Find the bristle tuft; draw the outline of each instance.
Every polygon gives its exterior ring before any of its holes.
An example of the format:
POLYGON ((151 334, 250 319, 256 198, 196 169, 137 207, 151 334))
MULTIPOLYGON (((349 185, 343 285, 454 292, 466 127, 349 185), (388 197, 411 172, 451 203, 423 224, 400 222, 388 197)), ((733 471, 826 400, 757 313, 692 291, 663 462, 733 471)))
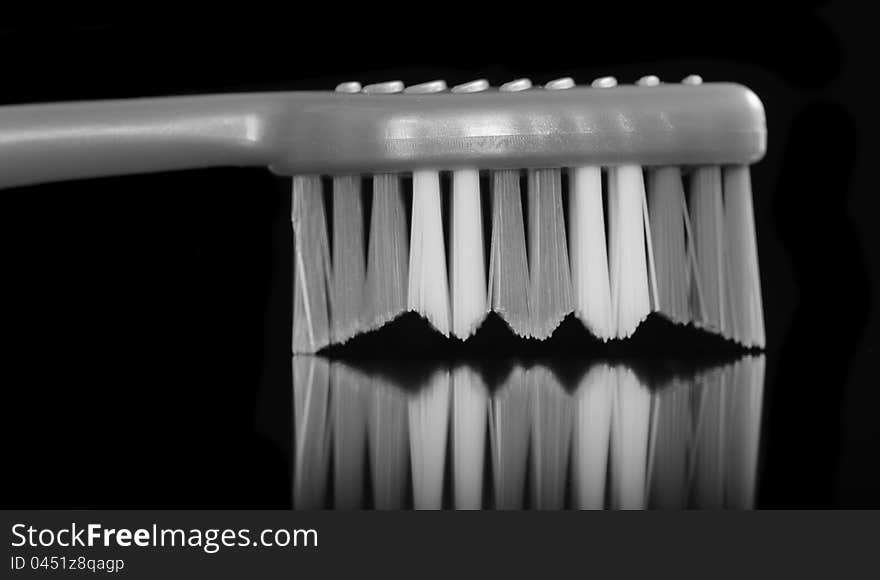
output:
POLYGON ((365 330, 379 327, 402 312, 406 306, 407 292, 407 265, 408 255, 405 208, 399 177, 392 174, 381 174, 373 177, 373 194, 368 257, 366 291, 364 296, 365 330))
POLYGON ((648 175, 649 214, 652 233, 654 258, 656 267, 658 291, 658 308, 661 313, 674 322, 685 324, 691 321, 688 305, 688 260, 686 244, 684 217, 686 213, 685 200, 680 168, 676 167, 661 167, 649 170, 648 175))
POLYGON ((487 296, 479 174, 475 169, 453 171, 451 211, 451 246, 452 328, 453 334, 463 340, 471 336, 487 314, 487 296))
POLYGON ((294 241, 294 265, 292 352, 297 353, 312 353, 329 344, 329 318, 327 301, 331 274, 330 269, 329 246, 320 177, 297 176, 293 178, 291 215, 294 241))
POLYGON ((640 323, 651 311, 649 291, 648 266, 646 257, 644 216, 644 183, 642 169, 637 165, 624 165, 609 169, 609 181, 610 281, 613 314, 616 320, 616 338, 626 338, 632 335, 640 323))
POLYGON ((356 176, 345 176, 333 178, 333 279, 331 299, 332 341, 336 343, 344 342, 360 331, 362 324, 362 304, 365 285, 364 243, 363 232, 363 211, 360 192, 360 178, 356 176))
POLYGON ((576 312, 587 328, 600 339, 607 340, 616 337, 616 329, 613 325, 609 280, 601 181, 601 169, 597 167, 580 167, 571 172, 571 190, 569 196, 571 275, 576 312))
POLYGON ((417 312, 426 318, 443 336, 448 336, 450 327, 450 315, 445 246, 444 243, 439 176, 437 171, 422 170, 413 172, 413 196, 409 264, 408 309, 417 312))
POLYGON ((695 324, 727 337, 727 326, 725 322, 725 296, 724 227, 721 174, 720 166, 696 168, 691 177, 690 205, 697 265, 697 273, 703 301, 701 313, 691 313, 695 324))
POLYGON ((519 171, 498 171, 493 174, 493 186, 492 209, 493 215, 490 257, 489 290, 489 304, 510 326, 514 332, 521 336, 530 336, 529 302, 528 293, 529 274, 526 253, 525 236, 519 180, 519 171))
POLYGON ((561 172, 557 168, 528 171, 529 250, 528 255, 528 266, 530 279, 529 296, 529 305, 531 336, 540 339, 549 337, 565 316, 572 311, 572 294, 561 192, 561 172))
POLYGON ((734 338, 744 346, 763 348, 765 344, 765 334, 756 238, 749 168, 744 166, 724 168, 724 205, 726 244, 730 292, 731 316, 731 324, 734 338))

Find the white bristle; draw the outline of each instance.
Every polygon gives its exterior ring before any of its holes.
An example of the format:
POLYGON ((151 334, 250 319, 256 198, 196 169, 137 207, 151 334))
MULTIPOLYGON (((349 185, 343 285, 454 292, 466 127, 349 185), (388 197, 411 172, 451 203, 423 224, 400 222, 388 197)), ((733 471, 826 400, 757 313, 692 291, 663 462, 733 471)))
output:
POLYGON ((451 250, 452 326, 453 334, 462 340, 471 336, 487 314, 487 294, 484 255, 482 211, 480 193, 479 172, 475 169, 466 169, 453 171, 451 210, 451 250))
POLYGON ((503 318, 515 333, 521 336, 530 336, 529 301, 528 295, 529 275, 525 242, 525 234, 518 171, 495 171, 493 175, 492 210, 493 214, 490 259, 488 298, 491 308, 503 318))
POLYGON ((659 310, 659 300, 655 264, 653 245, 653 240, 650 223, 650 215, 647 203, 647 196, 645 192, 644 179, 643 173, 641 185, 642 193, 643 220, 647 262, 648 270, 649 292, 649 297, 650 311, 655 312, 659 310))
POLYGON ((374 508, 381 510, 398 510, 403 508, 407 488, 409 447, 408 438, 408 416, 406 394, 383 383, 381 379, 375 379, 370 385, 371 396, 368 429, 368 443, 370 458, 374 508))
POLYGON ((468 366, 457 366, 452 373, 453 397, 453 414, 452 418, 453 440, 453 458, 454 504, 456 509, 480 509, 482 505, 485 443, 489 401, 488 392, 479 374, 468 366))
POLYGON ((313 353, 329 344, 329 318, 327 300, 331 274, 328 240, 320 177, 295 176, 293 180, 291 213, 294 247, 293 268, 294 272, 292 348, 293 353, 313 353))
POLYGON ((532 504, 535 509, 561 509, 564 504, 573 418, 573 408, 570 397, 563 389, 553 372, 547 366, 536 366, 528 370, 527 380, 529 388, 533 395, 532 402, 532 444, 531 448, 532 468, 531 488, 532 492, 532 504))
POLYGON ((495 505, 495 509, 521 509, 524 498, 530 429, 530 393, 523 368, 518 367, 513 369, 504 386, 490 401, 489 426, 495 505))
POLYGON ((643 172, 639 165, 623 165, 609 169, 609 240, 610 284, 613 317, 616 321, 616 336, 621 339, 631 336, 641 322, 651 311, 649 288, 648 264, 646 254, 644 220, 649 219, 645 214, 643 172))
POLYGON ((605 504, 606 481, 610 436, 613 395, 616 384, 612 370, 607 364, 599 364, 590 368, 581 380, 574 398, 576 402, 573 441, 574 448, 572 456, 573 462, 574 502, 577 509, 602 509, 605 504))
POLYGON ((612 416, 611 455, 612 474, 611 481, 611 504, 614 509, 645 509, 647 494, 647 467, 651 398, 650 391, 641 384, 633 371, 625 367, 617 367, 615 370, 617 377, 612 416))
POLYGON ((326 360, 310 356, 294 356, 292 360, 292 374, 295 387, 294 392, 294 451, 293 504, 296 509, 319 509, 324 506, 330 454, 329 445, 329 366, 326 360))
POLYGON ((391 174, 380 174, 373 177, 373 195, 370 228, 366 291, 364 297, 363 309, 366 329, 379 327, 403 311, 407 302, 407 268, 408 252, 405 209, 399 177, 391 174))
POLYGON ((437 171, 427 170, 418 170, 413 173, 413 194, 409 264, 408 309, 417 312, 429 320, 432 325, 445 336, 449 336, 450 322, 450 313, 446 263, 446 253, 444 244, 439 175, 437 171))
POLYGON ((691 189, 689 203, 699 282, 704 302, 702 306, 702 315, 706 318, 700 319, 692 314, 694 321, 710 330, 727 336, 727 325, 725 321, 725 295, 724 226, 722 194, 721 169, 716 166, 696 168, 691 177, 691 189))
POLYGON ((691 384, 675 379, 672 384, 661 389, 657 396, 655 410, 652 419, 654 459, 648 476, 651 482, 649 493, 656 506, 661 509, 682 509, 686 506, 687 472, 688 468, 687 455, 688 444, 693 431, 693 421, 690 402, 691 384))
POLYGON ((745 346, 763 348, 766 344, 754 217, 749 169, 746 165, 724 168, 724 204, 726 243, 730 291, 731 322, 734 338, 745 346))
POLYGON ((571 275, 576 313, 590 331, 599 338, 606 340, 616 337, 616 328, 613 323, 611 304, 601 183, 601 169, 597 167, 579 167, 570 172, 571 186, 568 200, 570 229, 571 275))
POLYGON ((409 431, 414 507, 418 509, 438 509, 442 508, 444 474, 449 410, 450 384, 448 370, 434 372, 427 386, 411 396, 409 402, 409 431))
POLYGON ((334 509, 360 509, 363 505, 365 442, 367 435, 367 391, 368 381, 364 375, 347 364, 335 362, 330 366, 333 452, 334 471, 334 509))
POLYGON ((332 340, 337 343, 344 342, 362 329, 362 303, 365 286, 365 277, 363 223, 363 211, 360 192, 360 178, 355 176, 343 176, 333 178, 333 277, 331 301, 332 340))
POLYGON ((540 339, 548 338, 566 315, 573 310, 570 274, 561 191, 561 171, 557 169, 541 169, 528 171, 528 207, 529 221, 528 236, 529 240, 528 263, 530 281, 529 305, 531 336, 540 339))
POLYGON ((652 233, 653 247, 657 276, 659 311, 672 321, 683 324, 690 322, 690 313, 688 303, 688 259, 685 234, 686 228, 684 221, 687 212, 680 169, 676 167, 659 167, 648 171, 649 215, 652 233))

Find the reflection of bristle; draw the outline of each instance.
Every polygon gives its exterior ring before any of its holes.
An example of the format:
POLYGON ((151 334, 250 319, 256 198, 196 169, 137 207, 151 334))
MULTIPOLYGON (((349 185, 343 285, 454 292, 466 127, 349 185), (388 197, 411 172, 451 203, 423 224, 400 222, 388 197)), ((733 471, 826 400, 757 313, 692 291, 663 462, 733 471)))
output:
POLYGON ((602 509, 605 505, 606 482, 611 423, 612 404, 614 389, 612 369, 604 363, 591 367, 581 380, 574 398, 576 403, 574 427, 573 477, 575 506, 579 509, 602 509))
POLYGON ((672 321, 684 324, 690 322, 690 314, 688 306, 688 258, 685 238, 687 213, 680 169, 676 167, 662 167, 649 170, 647 189, 649 197, 649 210, 657 277, 659 310, 672 321))
POLYGON ((697 274, 704 301, 702 313, 706 318, 701 320, 694 316, 694 322, 712 331, 727 336, 724 315, 725 308, 724 251, 724 222, 723 218, 721 172, 719 166, 696 168, 691 177, 690 212, 698 270, 697 274))
POLYGON ((673 510, 685 508, 686 502, 688 446, 693 427, 690 403, 691 388, 688 384, 675 379, 672 384, 659 391, 656 395, 656 404, 652 419, 653 447, 653 458, 648 476, 651 482, 649 490, 654 507, 673 510))
POLYGON ((343 176, 333 178, 333 281, 331 298, 332 342, 344 342, 362 329, 362 304, 365 285, 365 276, 363 226, 363 211, 360 192, 360 178, 356 176, 343 176))
POLYGON ((616 321, 616 338, 626 338, 632 335, 641 321, 645 319, 651 310, 645 240, 644 187, 642 168, 636 165, 623 165, 609 169, 609 249, 610 283, 613 316, 616 321))
POLYGON ((495 509, 522 509, 525 489, 526 464, 530 431, 529 426, 530 398, 523 368, 515 368, 509 376, 504 388, 493 397, 490 403, 490 442, 494 480, 495 509))
POLYGON ((519 171, 495 171, 493 175, 492 211, 493 215, 490 254, 489 289, 489 301, 491 308, 507 322, 515 333, 521 336, 530 336, 528 287, 529 277, 525 241, 525 236, 519 180, 519 171))
POLYGON ((746 165, 724 168, 724 204, 726 245, 726 255, 728 262, 729 301, 731 308, 730 322, 733 338, 745 346, 763 348, 765 344, 765 334, 756 238, 749 169, 746 165))
POLYGON ((427 170, 420 170, 413 173, 413 192, 409 262, 408 309, 417 312, 426 318, 438 330, 445 336, 449 336, 450 322, 450 311, 446 264, 446 254, 443 235, 443 222, 441 207, 439 176, 437 171, 427 170))
POLYGON ((442 368, 420 375, 416 381, 379 374, 371 378, 353 366, 300 355, 293 360, 294 400, 294 508, 320 508, 327 504, 329 463, 332 454, 335 508, 363 507, 365 460, 368 453, 374 507, 381 509, 405 508, 409 480, 415 508, 441 508, 448 464, 452 467, 453 503, 458 509, 482 507, 484 462, 488 443, 495 509, 521 509, 527 487, 531 489, 531 506, 541 509, 560 508, 569 493, 575 507, 593 509, 608 506, 619 509, 695 507, 749 509, 754 504, 760 436, 765 357, 748 357, 687 376, 676 375, 648 388, 631 367, 595 364, 582 375, 572 397, 562 388, 558 376, 549 366, 515 367, 491 397, 478 371, 468 367, 442 368))
POLYGON ((373 177, 373 194, 367 270, 367 282, 363 305, 364 320, 367 326, 364 330, 378 327, 398 315, 406 307, 407 291, 407 269, 408 251, 405 208, 399 176, 389 174, 380 174, 373 177))
POLYGON ((727 508, 750 509, 754 504, 759 448, 760 425, 762 410, 765 357, 750 357, 734 362, 725 393, 727 398, 725 425, 727 429, 726 437, 727 447, 726 491, 725 498, 727 508))
POLYGON ((531 440, 532 474, 531 487, 534 509, 561 509, 564 503, 570 444, 572 431, 573 411, 570 397, 561 387, 552 372, 546 367, 538 366, 530 369, 527 374, 527 383, 532 393, 532 436, 531 440))
POLYGON ((434 373, 428 387, 411 396, 408 405, 409 409, 409 431, 414 505, 415 509, 438 509, 442 507, 443 488, 450 392, 448 372, 444 370, 434 373))
POLYGON ((384 385, 377 379, 369 386, 371 395, 368 428, 368 441, 369 445, 374 507, 381 510, 403 509, 406 492, 408 476, 408 421, 407 402, 404 394, 384 385))
POLYGON ((581 167, 573 170, 571 174, 572 190, 569 195, 569 202, 571 274, 576 313, 590 331, 605 341, 616 336, 616 329, 612 323, 612 317, 601 181, 601 169, 597 167, 581 167))
POLYGON ((633 371, 624 367, 616 367, 615 371, 617 383, 613 405, 611 437, 611 504, 613 509, 644 509, 646 505, 647 464, 651 400, 650 391, 641 384, 633 371))
POLYGON ((478 373, 466 366, 461 366, 454 369, 452 373, 453 402, 452 411, 454 495, 455 509, 478 509, 482 506, 484 457, 489 398, 487 390, 478 373))
POLYGON ((335 362, 330 367, 331 387, 331 403, 333 422, 334 502, 335 509, 360 509, 363 505, 363 488, 364 460, 366 452, 367 422, 367 393, 365 388, 367 380, 363 374, 346 364, 335 362))
POLYGON ((295 176, 293 180, 291 216, 294 240, 294 273, 292 349, 294 353, 312 353, 327 345, 329 341, 329 321, 327 299, 331 273, 330 268, 329 248, 320 177, 295 176))
POLYGON ((294 392, 294 470, 293 499, 294 507, 298 509, 320 509, 324 505, 329 464, 329 374, 329 366, 326 360, 314 357, 304 357, 294 356, 293 361, 293 377, 295 384, 300 385, 294 392))
POLYGON ((718 370, 713 370, 700 377, 699 401, 695 441, 695 455, 692 467, 692 484, 695 490, 694 495, 695 507, 703 509, 719 509, 723 507, 726 454, 724 437, 726 412, 725 389, 728 388, 726 373, 718 370))
POLYGON ((453 321, 452 326, 453 334, 460 339, 467 339, 474 331, 487 314, 487 296, 479 174, 474 168, 453 171, 451 211, 451 238, 450 267, 453 321))
POLYGON ((528 171, 528 265, 530 281, 529 292, 530 335, 541 340, 549 337, 561 321, 572 309, 572 297, 569 264, 561 192, 561 171, 557 169, 542 169, 528 171))

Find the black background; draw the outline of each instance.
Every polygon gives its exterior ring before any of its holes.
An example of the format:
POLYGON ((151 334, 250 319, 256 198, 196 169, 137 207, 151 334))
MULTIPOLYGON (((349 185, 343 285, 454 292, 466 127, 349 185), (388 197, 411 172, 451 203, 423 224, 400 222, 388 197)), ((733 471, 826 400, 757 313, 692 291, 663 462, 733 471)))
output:
MULTIPOLYGON (((0 23, 3 104, 248 90, 328 89, 345 80, 373 82, 396 78, 412 83, 443 77, 451 84, 485 76, 494 84, 526 75, 538 82, 569 74, 582 83, 609 73, 628 83, 647 73, 675 82, 690 73, 749 85, 764 101, 768 119, 769 153, 752 171, 769 350, 759 507, 880 507, 877 358, 880 354, 876 306, 880 253, 877 231, 877 46, 871 20, 856 4, 803 2, 795 6, 741 3, 651 10, 627 5, 618 10, 582 5, 485 8, 438 5, 377 9, 339 6, 236 11, 220 21, 168 13, 94 17, 57 15, 0 23)), ((219 169, 55 184, 2 191, 5 357, 6 429, 3 507, 283 507, 289 505, 289 345, 290 247, 288 190, 285 181, 259 169, 219 169)))

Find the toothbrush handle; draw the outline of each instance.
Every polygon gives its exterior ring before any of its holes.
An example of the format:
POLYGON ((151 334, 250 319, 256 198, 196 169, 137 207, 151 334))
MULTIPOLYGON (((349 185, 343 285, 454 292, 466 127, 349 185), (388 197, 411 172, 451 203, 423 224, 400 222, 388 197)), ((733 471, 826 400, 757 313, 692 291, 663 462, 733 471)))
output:
POLYGON ((698 86, 670 85, 510 92, 490 91, 468 94, 347 94, 328 92, 271 92, 0 107, 0 187, 107 175, 222 166, 263 166, 278 174, 352 174, 411 171, 418 169, 571 167, 633 163, 652 165, 751 164, 761 159, 766 149, 766 125, 763 105, 747 87, 728 83, 709 83, 698 86))
POLYGON ((0 107, 0 188, 79 178, 219 166, 266 166, 272 161, 274 121, 279 113, 278 99, 268 94, 253 94, 145 99, 0 107))

